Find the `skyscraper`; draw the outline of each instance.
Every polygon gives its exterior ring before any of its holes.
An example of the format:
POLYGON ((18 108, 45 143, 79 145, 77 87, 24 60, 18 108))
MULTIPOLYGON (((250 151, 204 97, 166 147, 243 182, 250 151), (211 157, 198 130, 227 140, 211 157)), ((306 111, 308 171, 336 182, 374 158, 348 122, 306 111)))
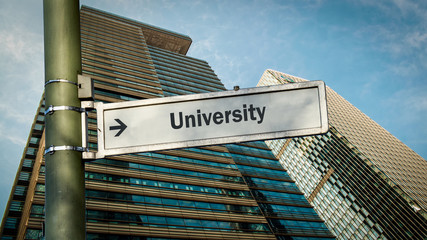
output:
MULTIPOLYGON (((114 156, 87 162, 85 166, 86 185, 87 239, 320 239, 330 239, 334 238, 264 142, 252 142, 226 145, 182 149, 114 156)), ((81 7, 81 28, 83 73, 94 79, 96 101, 113 102, 226 90, 206 61, 186 56, 192 40, 187 36, 138 22, 88 7, 81 7)), ((43 156, 44 148, 44 102, 42 97, 15 180, 1 227, 1 239, 40 239, 43 235, 44 222, 45 172, 43 156)), ((96 112, 89 112, 89 146, 93 152, 97 149, 97 135, 96 112)))
MULTIPOLYGON (((268 145, 291 176, 329 228, 339 239, 427 239, 427 162, 421 157, 327 86, 327 99, 330 130, 326 135, 304 137, 267 141, 268 145)), ((272 70, 266 70, 259 81, 259 86, 293 83, 307 80, 272 70)))

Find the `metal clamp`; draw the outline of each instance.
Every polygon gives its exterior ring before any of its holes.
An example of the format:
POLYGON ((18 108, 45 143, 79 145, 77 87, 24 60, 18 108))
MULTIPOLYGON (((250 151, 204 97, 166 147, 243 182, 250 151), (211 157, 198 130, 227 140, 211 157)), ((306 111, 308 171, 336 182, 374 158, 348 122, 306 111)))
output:
POLYGON ((70 81, 65 79, 56 79, 54 80, 50 80, 45 83, 45 88, 46 86, 47 85, 53 83, 61 82, 62 83, 69 83, 77 86, 79 85, 75 82, 70 81))
POLYGON ((44 115, 53 114, 55 110, 56 111, 67 110, 76 111, 82 113, 80 112, 85 112, 86 110, 87 109, 73 106, 55 106, 51 105, 48 107, 49 108, 45 110, 44 115))
POLYGON ((44 151, 44 155, 48 154, 54 154, 55 151, 62 151, 67 150, 72 151, 87 152, 88 150, 88 148, 76 146, 65 146, 67 145, 61 146, 55 146, 51 145, 49 148, 44 151))

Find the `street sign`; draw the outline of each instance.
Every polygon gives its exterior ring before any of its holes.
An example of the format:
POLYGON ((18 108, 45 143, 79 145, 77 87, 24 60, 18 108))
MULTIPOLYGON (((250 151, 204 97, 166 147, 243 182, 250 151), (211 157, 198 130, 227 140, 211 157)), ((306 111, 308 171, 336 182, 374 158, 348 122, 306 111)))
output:
POLYGON ((97 111, 98 133, 98 150, 96 158, 113 155, 189 147, 272 139, 320 134, 327 132, 329 128, 328 124, 325 89, 324 81, 309 81, 297 83, 244 89, 236 91, 226 91, 133 101, 104 104, 100 102, 94 104, 97 111))

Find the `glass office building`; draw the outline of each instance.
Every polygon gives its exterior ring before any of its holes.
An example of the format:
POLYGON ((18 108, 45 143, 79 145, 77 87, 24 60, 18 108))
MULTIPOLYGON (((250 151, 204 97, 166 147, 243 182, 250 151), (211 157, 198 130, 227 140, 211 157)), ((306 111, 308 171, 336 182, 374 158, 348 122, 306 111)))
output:
MULTIPOLYGON (((330 130, 326 135, 304 137, 267 141, 268 145, 300 189, 338 239, 427 239, 427 162, 417 154, 372 120, 327 86, 327 99, 330 130)), ((265 70, 258 85, 268 85, 285 84, 307 80, 272 70, 265 70)))
MULTIPOLYGON (((334 237, 265 143, 255 142, 162 151, 114 156, 87 162, 85 166, 86 173, 86 216, 87 239, 301 239, 334 239, 334 237)), ((226 90, 206 61, 186 56, 192 40, 187 36, 84 6, 81 10, 81 28, 83 73, 94 78, 95 99, 105 103, 226 90)), ((44 103, 42 99, 34 121, 18 170, 1 226, 1 239, 42 239, 44 226, 45 172, 43 156, 44 148, 44 103)), ((97 150, 97 135, 96 112, 89 112, 89 146, 93 152, 97 150)))

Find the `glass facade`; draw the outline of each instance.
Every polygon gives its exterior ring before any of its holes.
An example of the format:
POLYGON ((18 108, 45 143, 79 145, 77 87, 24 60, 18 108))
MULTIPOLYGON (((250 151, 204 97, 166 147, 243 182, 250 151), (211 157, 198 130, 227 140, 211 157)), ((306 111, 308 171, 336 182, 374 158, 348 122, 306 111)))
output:
POLYGON ((36 183, 37 174, 34 169, 40 168, 41 162, 39 157, 43 155, 43 151, 40 152, 39 146, 42 141, 44 144, 44 101, 41 101, 32 125, 25 149, 24 150, 11 192, 5 213, 3 217, 1 229, 1 239, 15 239, 18 233, 18 229, 25 224, 20 220, 28 218, 28 211, 24 210, 31 208, 31 196, 34 195, 34 191, 36 183))
MULTIPOLYGON (((427 239, 426 190, 427 182, 425 175, 427 168, 427 162, 366 116, 331 89, 327 87, 327 95, 330 129, 328 133, 323 135, 266 141, 268 145, 292 178, 325 222, 329 229, 340 239, 427 239)), ((266 70, 258 85, 265 85, 284 84, 306 80, 272 70, 266 70)))
MULTIPOLYGON (((331 233, 273 154, 264 142, 253 142, 209 147, 191 148, 114 156, 85 163, 87 239, 268 239, 335 239, 331 233)), ((186 36, 87 7, 82 7, 81 13, 82 51, 83 74, 90 75, 95 82, 95 99, 104 103, 226 90, 206 61, 186 56, 191 40, 186 36)), ((43 238, 44 220, 45 170, 43 158, 44 142, 42 138, 44 120, 42 102, 25 151, 2 225, 1 239, 39 239, 43 238)), ((89 145, 93 152, 97 149, 97 129, 95 112, 89 112, 89 145)))

